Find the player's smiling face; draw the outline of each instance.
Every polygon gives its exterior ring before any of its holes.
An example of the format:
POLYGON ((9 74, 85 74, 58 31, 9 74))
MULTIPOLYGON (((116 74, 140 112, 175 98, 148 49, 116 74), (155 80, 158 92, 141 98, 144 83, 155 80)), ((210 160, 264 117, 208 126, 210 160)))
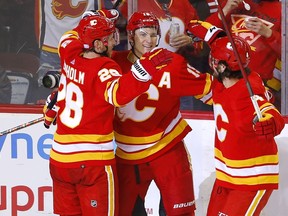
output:
POLYGON ((157 33, 157 29, 152 27, 147 27, 145 28, 140 28, 136 30, 135 29, 134 44, 134 49, 135 53, 139 56, 141 56, 145 53, 151 51, 151 49, 155 48, 157 44, 159 36, 158 38, 157 33))

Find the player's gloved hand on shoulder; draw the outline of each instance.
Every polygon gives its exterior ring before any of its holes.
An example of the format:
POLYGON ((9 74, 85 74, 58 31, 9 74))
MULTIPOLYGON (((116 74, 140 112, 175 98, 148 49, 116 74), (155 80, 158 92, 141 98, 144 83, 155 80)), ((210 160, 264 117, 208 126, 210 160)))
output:
POLYGON ((119 16, 119 12, 115 9, 100 9, 98 10, 91 10, 85 11, 82 15, 82 17, 77 27, 76 26, 73 30, 77 32, 78 33, 82 33, 83 31, 83 27, 86 26, 81 23, 83 22, 84 24, 86 18, 90 16, 102 16, 107 18, 116 24, 117 19, 118 21, 119 16))
POLYGON ((116 23, 116 22, 119 17, 119 12, 115 9, 101 9, 97 10, 89 10, 84 12, 82 16, 82 19, 88 16, 90 16, 94 15, 107 17, 109 19, 113 22, 116 23))
POLYGON ((208 22, 203 21, 199 20, 190 20, 187 31, 191 34, 205 41, 210 46, 215 39, 221 37, 226 36, 225 30, 224 32, 223 29, 217 27, 208 22))
POLYGON ((116 23, 116 22, 119 17, 119 12, 115 9, 100 9, 95 12, 98 13, 101 17, 101 15, 108 18, 109 19, 113 22, 116 23))
POLYGON ((157 71, 166 66, 172 61, 173 53, 170 51, 166 49, 162 48, 155 48, 148 52, 146 53, 132 65, 131 70, 135 78, 141 81, 146 82, 152 79, 152 77, 157 71))
POLYGON ((82 15, 81 19, 82 19, 86 17, 96 15, 96 10, 87 10, 89 11, 85 11, 82 15))
POLYGON ((256 116, 253 121, 254 125, 253 125, 256 135, 260 136, 258 137, 261 138, 266 139, 270 139, 274 138, 277 135, 276 130, 277 132, 276 125, 274 118, 271 114, 267 113, 263 113, 259 121, 257 116, 256 116))
POLYGON ((56 125, 57 109, 56 105, 57 99, 57 91, 53 91, 47 98, 46 103, 43 108, 44 120, 44 124, 45 128, 49 129, 51 124, 56 125))

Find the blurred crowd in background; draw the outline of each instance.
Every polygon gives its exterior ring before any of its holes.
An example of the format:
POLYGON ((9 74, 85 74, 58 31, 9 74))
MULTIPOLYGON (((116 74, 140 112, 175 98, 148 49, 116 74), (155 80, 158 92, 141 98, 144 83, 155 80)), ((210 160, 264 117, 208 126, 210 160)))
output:
MULTIPOLYGON (((83 13, 88 10, 95 10, 103 8, 111 9, 116 4, 120 14, 117 24, 120 34, 121 43, 115 47, 115 50, 125 50, 129 49, 126 28, 127 20, 132 12, 140 8, 143 10, 150 10, 157 15, 157 7, 163 14, 158 17, 161 20, 184 16, 187 20, 182 19, 184 23, 192 19, 205 20, 218 11, 214 0, 170 0, 149 0, 145 1, 129 0, 115 1, 117 0, 26 0, 1 0, 0 6, 0 103, 5 104, 43 104, 50 93, 51 89, 43 87, 42 82, 42 78, 48 71, 59 70, 59 66, 57 61, 57 45, 53 45, 53 40, 59 40, 60 35, 69 29, 75 27, 73 23, 79 22, 83 13), (176 14, 174 3, 182 4, 187 9, 181 14, 176 14), (196 16, 190 16, 191 12, 187 7, 188 3, 197 12, 196 16)), ((181 110, 212 110, 211 106, 205 105, 191 97, 184 97, 181 103, 181 110)), ((202 72, 207 72, 209 69, 208 60, 209 48, 203 42, 199 56, 199 61, 193 66, 202 72)), ((279 57, 274 68, 273 86, 272 90, 275 94, 279 104, 280 93, 280 79, 281 63, 279 57)), ((189 55, 189 44, 182 47, 178 47, 171 51, 178 52, 185 56, 189 55)), ((186 34, 185 30, 181 26, 181 31, 186 34)), ((165 35, 161 37, 165 39, 165 35)), ((221 0, 220 3, 226 0, 221 0)), ((161 41, 159 46, 162 46, 161 41)), ((163 32, 163 26, 161 28, 163 32)))

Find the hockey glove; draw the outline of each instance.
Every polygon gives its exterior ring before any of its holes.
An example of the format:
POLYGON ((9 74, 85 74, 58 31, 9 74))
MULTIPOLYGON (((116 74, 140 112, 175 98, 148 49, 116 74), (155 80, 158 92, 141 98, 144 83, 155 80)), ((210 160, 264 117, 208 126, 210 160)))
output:
MULTIPOLYGON (((115 9, 102 9, 98 10, 91 10, 85 11, 82 15, 82 19, 89 16, 103 16, 107 18, 115 24, 119 17, 119 12, 115 9)), ((72 30, 77 31, 75 32, 79 33, 83 32, 83 25, 80 24, 81 21, 80 21, 77 27, 72 30)))
POLYGON ((56 105, 55 105, 57 101, 57 91, 53 91, 48 97, 46 101, 46 103, 43 108, 44 120, 44 124, 45 128, 49 129, 49 128, 51 124, 56 125, 57 109, 56 105))
POLYGON ((90 10, 86 11, 83 13, 81 18, 83 19, 84 18, 88 16, 91 16, 96 15, 96 10, 90 10))
POLYGON ((270 139, 274 138, 276 135, 276 126, 274 118, 271 114, 267 113, 263 113, 265 114, 262 114, 262 118, 260 118, 259 122, 257 116, 256 119, 253 120, 254 124, 254 128, 255 132, 259 137, 259 138, 270 139))
POLYGON ((101 9, 97 10, 89 10, 84 12, 82 16, 82 19, 88 16, 96 15, 98 16, 102 16, 106 17, 113 22, 116 23, 116 22, 119 17, 119 12, 115 9, 101 9))
POLYGON ((146 81, 151 80, 153 75, 160 69, 168 65, 172 60, 173 53, 170 51, 166 49, 162 48, 155 48, 148 52, 146 53, 132 65, 131 70, 135 78, 143 82, 148 82, 146 81))
POLYGON ((223 29, 217 27, 208 22, 197 20, 191 20, 188 25, 188 32, 196 37, 197 37, 205 41, 210 46, 212 43, 216 38, 226 36, 225 30, 224 32, 223 29))
POLYGON ((110 20, 115 24, 117 20, 119 17, 119 12, 115 9, 99 9, 101 10, 97 10, 96 13, 100 15, 101 17, 101 15, 108 18, 110 20))

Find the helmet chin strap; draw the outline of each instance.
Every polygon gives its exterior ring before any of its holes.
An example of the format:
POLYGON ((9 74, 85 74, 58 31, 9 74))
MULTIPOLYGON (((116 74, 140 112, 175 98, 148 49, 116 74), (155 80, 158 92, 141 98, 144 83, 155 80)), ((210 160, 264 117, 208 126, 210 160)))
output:
POLYGON ((139 59, 141 58, 136 54, 136 53, 134 49, 134 48, 133 46, 131 50, 134 55, 139 59))
POLYGON ((132 48, 131 49, 132 53, 139 59, 141 58, 136 54, 134 47, 134 41, 132 42, 133 41, 129 41, 130 44, 132 48))
POLYGON ((139 59, 141 58, 135 53, 134 47, 133 46, 131 50, 134 55, 139 59))

